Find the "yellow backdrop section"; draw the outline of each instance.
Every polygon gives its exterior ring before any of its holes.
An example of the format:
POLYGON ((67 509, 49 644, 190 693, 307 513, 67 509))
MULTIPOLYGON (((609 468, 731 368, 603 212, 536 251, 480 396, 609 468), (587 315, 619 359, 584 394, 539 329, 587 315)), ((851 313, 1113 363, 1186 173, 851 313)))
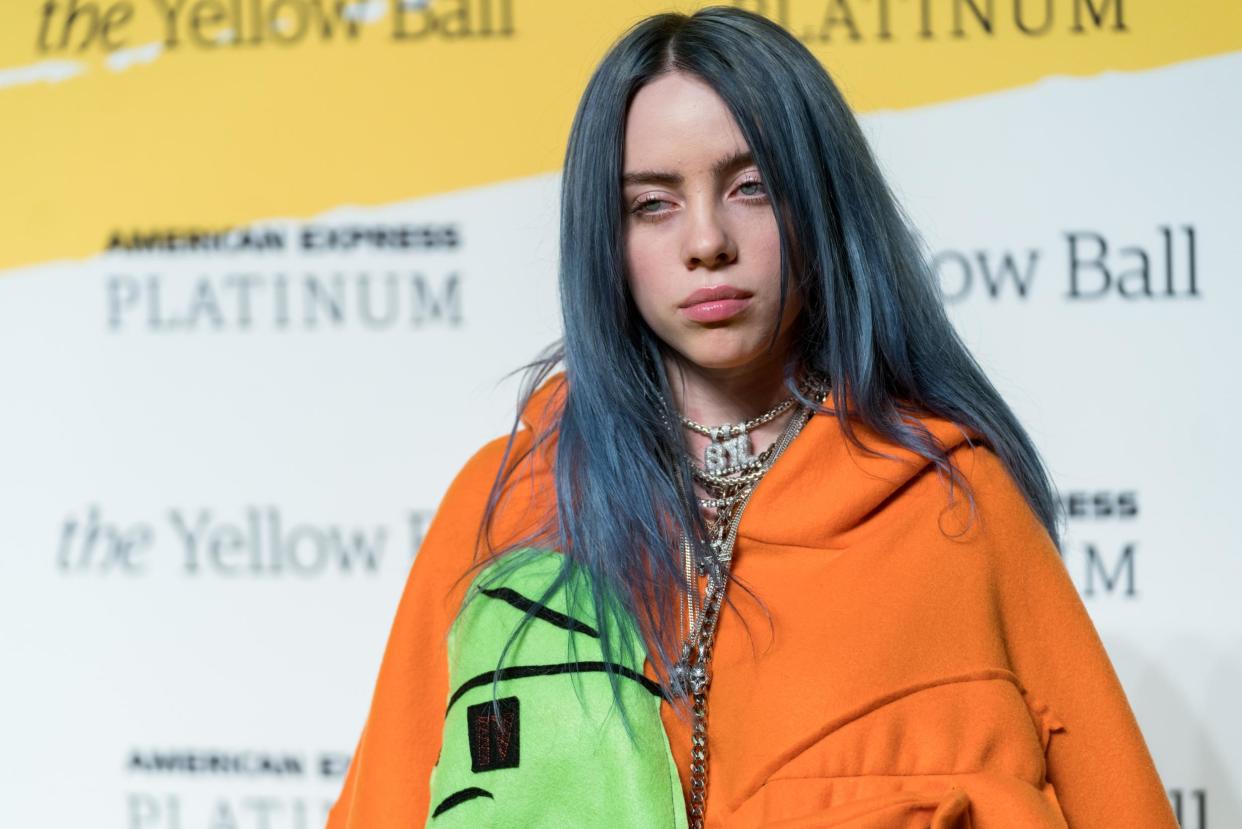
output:
MULTIPOLYGON (((218 228, 268 217, 302 217, 345 204, 379 204, 557 170, 578 96, 594 64, 620 31, 644 15, 667 9, 690 11, 706 3, 503 0, 97 0, 16 0, 0 5, 0 118, 5 136, 0 161, 0 269, 98 253, 113 229, 218 228)), ((1025 85, 1045 77, 1145 69, 1242 48, 1242 5, 1230 0, 1177 3, 1154 0, 748 0, 734 4, 767 14, 801 38, 829 66, 857 111, 911 107, 1025 85)))

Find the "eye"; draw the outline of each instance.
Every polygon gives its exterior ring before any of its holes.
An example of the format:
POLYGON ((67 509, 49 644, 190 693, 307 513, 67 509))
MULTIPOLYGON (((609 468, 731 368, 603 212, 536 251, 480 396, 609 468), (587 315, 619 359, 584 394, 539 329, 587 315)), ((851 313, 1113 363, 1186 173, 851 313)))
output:
POLYGON ((666 201, 655 197, 651 197, 639 201, 635 208, 635 212, 646 213, 657 212, 649 209, 654 206, 666 203, 666 201))
POLYGON ((660 205, 669 205, 673 203, 654 195, 649 195, 640 198, 629 211, 637 218, 648 221, 658 221, 667 213, 672 211, 660 209, 660 205))
POLYGON ((751 198, 766 196, 766 189, 762 181, 756 178, 745 180, 738 185, 737 189, 740 194, 746 197, 751 198))

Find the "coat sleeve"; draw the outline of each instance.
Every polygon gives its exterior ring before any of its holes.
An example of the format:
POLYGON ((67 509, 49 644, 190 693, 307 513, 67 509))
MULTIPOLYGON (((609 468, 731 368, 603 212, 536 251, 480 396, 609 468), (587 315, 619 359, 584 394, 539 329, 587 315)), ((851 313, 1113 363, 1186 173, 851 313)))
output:
POLYGON ((410 570, 385 649, 368 714, 339 796, 326 821, 328 829, 374 829, 422 827, 428 811, 428 781, 439 752, 447 695, 446 634, 471 578, 467 574, 477 542, 479 525, 495 474, 501 464, 507 437, 489 443, 470 460, 452 482, 439 507, 410 570))
POLYGON ((1100 638, 1052 540, 997 457, 988 449, 964 449, 959 463, 974 490, 978 519, 995 563, 997 611, 1012 668, 1025 687, 1035 712, 1043 718, 1047 737, 1046 774, 1071 829, 1117 827, 1174 829, 1178 825, 1139 726, 1100 638))

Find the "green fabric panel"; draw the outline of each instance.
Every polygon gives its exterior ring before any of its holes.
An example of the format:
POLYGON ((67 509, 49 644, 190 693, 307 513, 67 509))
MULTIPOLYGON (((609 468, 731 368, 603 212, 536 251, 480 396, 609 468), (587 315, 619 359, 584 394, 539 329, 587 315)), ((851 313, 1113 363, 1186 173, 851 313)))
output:
MULTIPOLYGON (((516 737, 500 746, 485 722, 469 722, 469 708, 493 700, 492 682, 470 689, 452 704, 445 722, 439 759, 431 775, 428 827, 512 827, 516 829, 559 826, 658 827, 687 827, 684 801, 677 772, 659 714, 660 699, 633 679, 617 679, 634 739, 627 736, 606 675, 602 671, 508 678, 497 683, 496 699, 518 698, 516 737), (477 740, 488 740, 489 757, 511 760, 516 751, 519 765, 472 772, 471 727, 477 740), (437 807, 455 794, 472 789, 484 790, 492 796, 475 796, 433 816, 437 807)), ((523 617, 523 611, 500 599, 477 594, 451 627, 448 643, 450 696, 471 678, 495 671, 504 644, 523 617)), ((571 663, 568 639, 573 636, 578 663, 603 661, 598 639, 581 632, 573 632, 537 617, 529 623, 504 659, 503 668, 571 663)), ((523 551, 530 558, 518 568, 502 574, 495 563, 482 571, 471 590, 507 588, 537 602, 559 571, 562 556, 552 551, 523 551)), ((596 623, 589 591, 580 591, 575 608, 577 622, 594 629, 596 623)), ((566 615, 566 591, 561 587, 543 605, 566 615)), ((625 666, 641 675, 641 656, 625 666)))

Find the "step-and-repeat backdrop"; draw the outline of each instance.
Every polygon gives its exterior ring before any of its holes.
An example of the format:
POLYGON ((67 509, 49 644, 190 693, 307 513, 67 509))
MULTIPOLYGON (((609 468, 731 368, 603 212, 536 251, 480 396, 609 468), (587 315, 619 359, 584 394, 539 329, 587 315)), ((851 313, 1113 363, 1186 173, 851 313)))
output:
MULTIPOLYGON (((481 443, 509 428, 517 384, 504 376, 556 337, 557 170, 576 100, 597 58, 626 26, 665 3, 534 0, 14 0, 0 6, 0 728, 0 825, 150 829, 302 829, 321 825, 354 747, 405 572, 451 475, 481 443)), ((856 108, 894 187, 925 236, 955 323, 1035 436, 1062 492, 1068 527, 1064 559, 1110 651, 1184 826, 1242 826, 1242 537, 1238 499, 1242 271, 1242 12, 1229 0, 750 0, 740 4, 778 20, 821 57, 856 108)))

